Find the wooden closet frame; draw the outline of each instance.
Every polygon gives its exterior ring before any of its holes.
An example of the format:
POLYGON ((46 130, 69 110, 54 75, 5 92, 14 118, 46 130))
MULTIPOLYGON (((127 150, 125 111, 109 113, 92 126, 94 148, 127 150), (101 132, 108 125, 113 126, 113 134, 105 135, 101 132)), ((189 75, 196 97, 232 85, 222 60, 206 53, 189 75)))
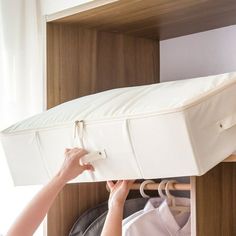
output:
MULTIPOLYGON (((208 0, 204 1, 190 0, 178 0, 178 5, 176 1, 164 0, 142 0, 96 1, 46 17, 46 73, 47 109, 66 101, 86 95, 114 88, 155 83, 159 82, 159 41, 161 40, 236 24, 236 5, 231 0, 219 1, 208 0), (103 6, 106 2, 110 3, 103 6)), ((232 236, 236 234, 236 156, 232 156, 226 161, 221 163, 202 176, 190 176, 191 192, 191 218, 192 236, 232 236)), ((85 183, 81 184, 71 184, 66 186, 57 198, 47 217, 47 236, 66 236, 76 219, 87 209, 99 203, 108 199, 108 193, 105 187, 105 183, 85 183)))

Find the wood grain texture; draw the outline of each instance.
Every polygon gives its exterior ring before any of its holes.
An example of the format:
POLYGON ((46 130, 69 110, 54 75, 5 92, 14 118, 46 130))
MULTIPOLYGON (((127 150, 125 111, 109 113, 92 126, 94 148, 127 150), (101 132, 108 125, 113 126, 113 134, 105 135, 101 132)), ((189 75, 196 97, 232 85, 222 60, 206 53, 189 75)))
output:
POLYGON ((105 187, 105 183, 96 183, 86 184, 67 184, 56 199, 47 216, 47 236, 67 236, 76 219, 86 210, 97 205, 98 204, 108 199, 108 193, 105 187))
POLYGON ((154 40, 125 36, 121 34, 116 34, 100 32, 93 30, 83 29, 75 25, 54 24, 50 23, 47 27, 47 96, 48 108, 52 107, 63 102, 93 93, 119 87, 141 85, 159 82, 159 42, 154 40))
POLYGON ((135 36, 151 38, 163 40, 166 39, 194 33, 231 25, 236 24, 236 2, 233 0, 180 0, 176 1, 170 0, 120 0, 119 2, 112 3, 63 18, 55 20, 55 22, 66 23, 75 23, 90 28, 95 28, 99 30, 113 32, 117 32, 134 35, 135 36))
POLYGON ((236 154, 233 154, 231 155, 222 162, 236 162, 236 154))
POLYGON ((195 201, 196 205, 196 218, 192 219, 194 224, 196 225, 197 236, 232 236, 236 235, 236 170, 236 163, 221 163, 204 175, 196 178, 196 187, 195 191, 196 197, 195 201))
MULTIPOLYGON (((153 40, 138 38, 116 34, 101 32, 94 30, 83 29, 75 25, 67 25, 51 23, 47 25, 47 106, 49 108, 72 99, 97 92, 119 87, 139 85, 154 83, 159 82, 159 41, 153 40)), ((48 215, 47 222, 47 232, 48 236, 66 236, 77 218, 87 209, 94 206, 108 198, 108 193, 105 187, 105 183, 91 183, 87 184, 71 184, 66 186, 57 198, 48 215)))
POLYGON ((191 176, 190 179, 191 190, 190 191, 190 202, 191 206, 190 204, 191 211, 190 215, 191 219, 191 236, 197 236, 197 225, 196 218, 197 220, 196 213, 197 206, 196 197, 196 178, 195 176, 191 176))

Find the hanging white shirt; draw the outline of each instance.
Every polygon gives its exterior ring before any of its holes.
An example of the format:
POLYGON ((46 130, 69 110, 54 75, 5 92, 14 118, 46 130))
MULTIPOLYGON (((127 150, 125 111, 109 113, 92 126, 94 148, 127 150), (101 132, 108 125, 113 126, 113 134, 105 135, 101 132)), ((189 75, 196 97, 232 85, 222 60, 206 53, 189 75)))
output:
MULTIPOLYGON (((148 210, 142 214, 139 215, 123 226, 122 231, 122 235, 125 236, 158 236, 191 236, 191 226, 190 213, 188 212, 181 213, 177 215, 174 215, 169 207, 167 201, 164 201, 157 209, 151 204, 148 205, 148 210), (152 210, 149 209, 152 208, 152 210)), ((181 200, 181 205, 186 206, 190 205, 189 199, 184 198, 180 200, 180 197, 176 202, 177 206, 181 200)))
MULTIPOLYGON (((156 208, 160 206, 163 201, 163 199, 159 197, 155 197, 157 198, 150 198, 146 204, 144 208, 144 209, 141 210, 136 212, 133 214, 125 218, 122 222, 122 227, 123 227, 127 224, 131 224, 134 219, 140 215, 145 214, 143 213, 150 211, 148 210, 153 210, 153 208, 156 208)), ((128 227, 127 225, 126 227, 128 227)))

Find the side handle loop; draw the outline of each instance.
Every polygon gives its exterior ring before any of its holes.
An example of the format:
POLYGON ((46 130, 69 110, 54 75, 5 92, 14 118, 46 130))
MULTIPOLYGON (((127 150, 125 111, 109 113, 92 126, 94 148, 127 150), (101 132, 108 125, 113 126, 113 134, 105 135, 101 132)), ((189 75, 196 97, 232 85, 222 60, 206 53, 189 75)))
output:
POLYGON ((236 113, 232 114, 234 115, 229 116, 222 120, 218 122, 219 127, 221 131, 227 130, 235 126, 236 124, 236 113))
POLYGON ((82 157, 81 160, 82 164, 95 162, 95 161, 99 160, 103 160, 107 158, 105 151, 104 149, 103 151, 91 152, 82 157))

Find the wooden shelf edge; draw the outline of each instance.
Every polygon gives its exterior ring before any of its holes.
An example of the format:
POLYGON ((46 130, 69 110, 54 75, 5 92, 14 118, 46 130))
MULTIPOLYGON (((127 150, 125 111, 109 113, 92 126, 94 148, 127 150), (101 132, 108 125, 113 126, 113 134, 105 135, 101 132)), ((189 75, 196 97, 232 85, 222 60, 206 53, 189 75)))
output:
POLYGON ((231 155, 222 162, 236 162, 236 154, 233 154, 231 155))

